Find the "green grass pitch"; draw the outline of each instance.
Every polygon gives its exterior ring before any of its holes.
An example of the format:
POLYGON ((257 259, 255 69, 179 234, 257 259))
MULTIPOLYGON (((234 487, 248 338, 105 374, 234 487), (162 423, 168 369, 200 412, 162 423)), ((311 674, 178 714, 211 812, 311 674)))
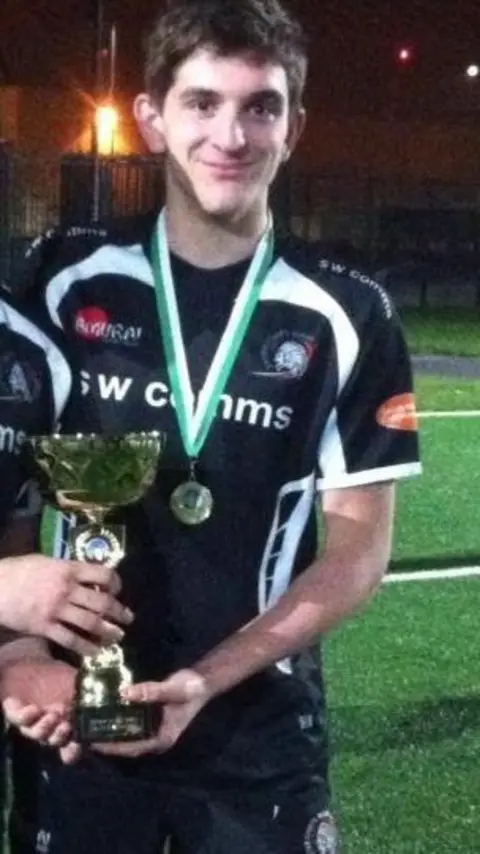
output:
POLYGON ((480 849, 480 809, 478 769, 480 750, 480 658, 478 652, 478 610, 480 595, 480 579, 405 582, 385 585, 367 611, 327 639, 325 655, 332 743, 332 776, 335 805, 344 838, 345 854, 476 854, 480 849))

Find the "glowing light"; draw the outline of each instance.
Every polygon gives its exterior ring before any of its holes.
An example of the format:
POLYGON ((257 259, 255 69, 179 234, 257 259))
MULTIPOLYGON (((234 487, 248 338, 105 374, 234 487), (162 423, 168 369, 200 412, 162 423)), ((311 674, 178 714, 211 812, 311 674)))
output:
POLYGON ((480 66, 475 64, 470 64, 466 69, 465 73, 468 78, 472 79, 477 78, 480 74, 480 66))
POLYGON ((397 61, 401 64, 405 65, 409 64, 413 61, 414 55, 413 47, 404 45, 397 50, 396 55, 397 61))
POLYGON ((117 109, 111 105, 101 105, 96 108, 95 119, 97 144, 98 152, 103 155, 113 154, 115 149, 115 136, 118 129, 119 121, 119 114, 117 109))

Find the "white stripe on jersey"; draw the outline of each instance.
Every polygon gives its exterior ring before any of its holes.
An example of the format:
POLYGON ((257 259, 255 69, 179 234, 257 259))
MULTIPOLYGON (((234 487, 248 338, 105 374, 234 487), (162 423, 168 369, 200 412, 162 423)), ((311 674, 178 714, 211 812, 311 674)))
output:
POLYGON ((359 339, 353 325, 341 305, 319 284, 310 279, 288 264, 283 259, 279 259, 270 270, 260 294, 260 300, 279 300, 320 314, 327 320, 331 327, 335 343, 338 368, 338 385, 337 394, 340 394, 349 378, 358 356, 359 350, 359 339))
POLYGON ((313 471, 309 476, 283 485, 279 490, 271 529, 267 541, 259 572, 258 594, 259 612, 263 613, 275 605, 288 588, 291 578, 296 553, 313 505, 315 493, 315 474, 313 471), (298 492, 298 498, 289 516, 285 518, 281 508, 284 498, 298 492))
POLYGON ((334 477, 343 476, 346 472, 347 467, 338 425, 337 409, 333 408, 325 426, 320 445, 319 458, 319 467, 324 475, 324 480, 328 481, 331 471, 334 477))
POLYGON ((50 375, 54 407, 54 416, 56 422, 63 411, 71 391, 72 381, 72 375, 68 364, 61 352, 49 338, 37 327, 20 313, 6 302, 0 299, 0 320, 14 332, 30 341, 43 351, 45 356, 50 375))
POLYGON ((316 485, 317 491, 322 491, 366 485, 416 476, 422 474, 422 466, 420 462, 410 462, 367 470, 355 473, 336 473, 329 477, 328 476, 317 480, 316 485))
POLYGON ((14 509, 11 516, 16 519, 21 518, 34 518, 39 515, 42 505, 42 499, 37 484, 31 480, 24 483, 16 496, 14 509))
POLYGON ((57 326, 62 327, 59 315, 59 308, 70 287, 78 281, 91 279, 103 275, 119 275, 135 279, 153 288, 154 284, 152 268, 140 244, 134 244, 126 246, 120 246, 108 244, 95 251, 84 259, 63 269, 51 279, 46 288, 46 302, 51 319, 57 326))

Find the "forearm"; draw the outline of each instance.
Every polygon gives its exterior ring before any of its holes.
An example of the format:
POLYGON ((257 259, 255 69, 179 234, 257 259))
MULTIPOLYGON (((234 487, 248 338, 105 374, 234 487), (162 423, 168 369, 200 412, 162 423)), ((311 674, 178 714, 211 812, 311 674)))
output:
POLYGON ((198 663, 195 668, 207 680, 209 691, 213 696, 223 693, 249 677, 278 661, 293 655, 311 645, 319 635, 324 635, 352 614, 369 599, 380 583, 387 566, 390 554, 394 496, 393 489, 385 488, 364 490, 365 511, 354 491, 350 493, 350 502, 335 495, 330 499, 329 526, 324 554, 299 576, 289 589, 272 608, 226 640, 198 663))
MULTIPOLYGON (((21 555, 27 555, 35 552, 37 531, 39 522, 36 517, 21 517, 12 519, 6 529, 1 532, 0 539, 0 627, 6 627, 5 631, 12 630, 12 635, 19 630, 23 632, 24 625, 19 626, 18 616, 17 599, 15 592, 16 567, 14 557, 21 555)), ((0 628, 0 647, 5 643, 4 630, 0 628)))
POLYGON ((19 668, 18 665, 28 665, 33 663, 37 666, 41 663, 53 661, 46 642, 43 638, 16 635, 16 637, 0 647, 0 701, 11 695, 28 697, 31 686, 31 670, 19 668))
POLYGON ((0 643, 1 645, 12 636, 13 636, 19 627, 17 620, 16 608, 11 606, 16 600, 14 593, 15 576, 12 576, 10 558, 0 558, 0 643))
POLYGON ((38 637, 21 635, 7 630, 0 629, 0 678, 5 667, 25 658, 43 660, 50 660, 52 657, 49 651, 48 644, 44 639, 38 637))
POLYGON ((318 636, 324 635, 357 610, 372 594, 380 582, 384 568, 365 559, 348 568, 339 565, 333 561, 326 563, 320 560, 307 569, 275 606, 226 640, 198 663, 194 669, 206 678, 213 695, 221 694, 258 672, 278 661, 293 655, 312 644, 318 636))

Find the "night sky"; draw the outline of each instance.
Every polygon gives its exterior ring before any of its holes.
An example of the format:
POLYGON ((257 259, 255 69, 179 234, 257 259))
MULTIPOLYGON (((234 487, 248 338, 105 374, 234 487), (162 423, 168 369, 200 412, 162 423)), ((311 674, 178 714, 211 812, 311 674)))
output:
MULTIPOLYGON (((307 26, 314 47, 306 103, 321 111, 348 114, 362 113, 381 114, 392 102, 400 113, 458 115, 480 113, 480 79, 468 82, 462 74, 467 64, 480 61, 480 3, 475 0, 343 0, 291 0, 290 4, 307 26), (395 61, 395 50, 404 44, 413 45, 415 60, 409 67, 399 67, 395 61)), ((0 0, 0 80, 21 85, 66 85, 92 90, 95 35, 94 0, 0 0)), ((158 0, 105 0, 108 21, 117 22, 119 46, 118 87, 132 95, 141 85, 141 34, 161 5, 158 0)))

